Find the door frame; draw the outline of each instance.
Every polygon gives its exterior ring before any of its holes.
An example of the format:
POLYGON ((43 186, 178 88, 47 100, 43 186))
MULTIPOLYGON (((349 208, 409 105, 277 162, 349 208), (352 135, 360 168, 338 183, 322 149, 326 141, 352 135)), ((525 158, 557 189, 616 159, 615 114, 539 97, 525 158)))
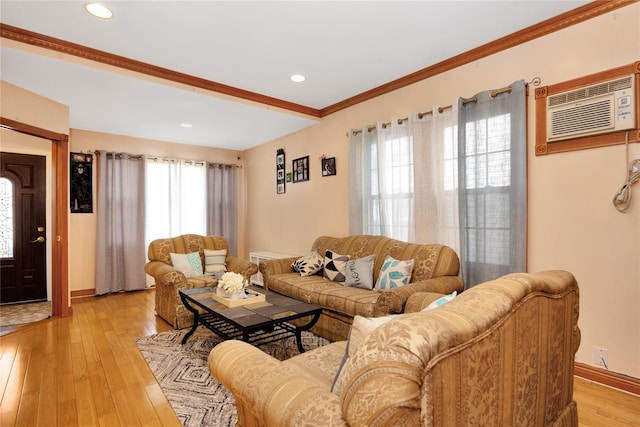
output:
POLYGON ((51 264, 52 272, 52 315, 58 317, 66 317, 71 315, 71 308, 69 303, 68 238, 68 214, 69 180, 68 176, 69 168, 69 135, 55 132, 3 117, 0 117, 0 127, 21 133, 49 140, 52 142, 52 184, 56 190, 51 192, 53 236, 51 264))

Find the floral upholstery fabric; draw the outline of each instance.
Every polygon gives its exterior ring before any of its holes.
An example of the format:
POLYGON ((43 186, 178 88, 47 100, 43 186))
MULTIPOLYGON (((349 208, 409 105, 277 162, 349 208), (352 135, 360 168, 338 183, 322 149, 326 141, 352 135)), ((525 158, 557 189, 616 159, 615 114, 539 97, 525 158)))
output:
MULTIPOLYGON (((202 265, 205 265, 204 248, 217 250, 226 249, 228 254, 228 245, 223 236, 204 236, 192 234, 187 234, 172 238, 158 239, 151 242, 148 249, 148 257, 149 261, 145 266, 145 272, 154 278, 156 286, 155 301, 155 312, 176 329, 188 327, 193 324, 193 314, 186 309, 180 299, 178 292, 181 289, 210 286, 216 283, 216 276, 204 275, 186 278, 184 274, 172 266, 170 253, 180 253, 185 254, 195 252, 200 254, 202 265)), ((258 271, 257 265, 248 261, 232 256, 226 255, 227 271, 232 271, 249 277, 258 271)))
POLYGON ((226 341, 214 347, 209 356, 209 371, 235 396, 239 426, 446 426, 459 425, 534 426, 578 426, 577 407, 573 397, 573 359, 580 343, 578 285, 570 273, 561 270, 533 274, 514 274, 479 285, 462 293, 446 305, 430 311, 404 314, 375 329, 361 344, 345 364, 339 395, 330 392, 330 377, 336 373, 345 350, 344 342, 333 343, 281 362, 258 349, 240 341, 226 341))
POLYGON ((409 285, 383 292, 346 286, 344 284, 330 281, 319 274, 303 277, 292 269, 291 264, 300 257, 269 260, 260 263, 260 268, 266 288, 302 301, 322 306, 323 310, 321 318, 311 331, 331 341, 346 340, 354 315, 374 317, 403 312, 407 299, 416 292, 432 292, 448 294, 454 291, 462 291, 463 283, 459 276, 459 259, 455 251, 445 245, 431 244, 424 245, 404 242, 382 236, 356 235, 342 238, 320 236, 313 244, 311 250, 321 254, 331 251, 355 259, 375 255, 373 269, 373 284, 377 279, 380 269, 387 255, 399 260, 414 260, 414 265, 409 285))

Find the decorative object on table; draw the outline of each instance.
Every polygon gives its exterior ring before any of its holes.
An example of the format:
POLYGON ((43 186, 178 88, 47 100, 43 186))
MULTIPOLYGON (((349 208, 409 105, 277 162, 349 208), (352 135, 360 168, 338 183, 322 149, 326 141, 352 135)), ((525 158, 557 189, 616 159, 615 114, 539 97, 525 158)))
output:
POLYGON ((293 180, 294 183, 298 182, 307 181, 309 180, 309 156, 306 156, 293 160, 292 166, 293 180))
POLYGON ((285 193, 285 157, 283 148, 277 150, 276 159, 277 183, 277 194, 281 194, 285 193))
POLYGON ((219 288, 216 288, 216 293, 211 293, 210 295, 212 299, 230 308, 238 307, 246 305, 258 303, 266 301, 266 295, 257 291, 245 288, 240 294, 235 294, 228 296, 229 294, 219 288))
POLYGON ((331 176, 336 175, 336 161, 335 157, 330 157, 332 158, 322 158, 322 176, 331 176))
POLYGON ((217 289, 217 294, 226 298, 239 299, 244 298, 245 293, 244 293, 247 282, 245 277, 240 274, 233 272, 226 272, 219 278, 217 289))
POLYGON ((93 213, 92 182, 92 173, 93 155, 81 153, 70 153, 70 203, 71 213, 93 213))

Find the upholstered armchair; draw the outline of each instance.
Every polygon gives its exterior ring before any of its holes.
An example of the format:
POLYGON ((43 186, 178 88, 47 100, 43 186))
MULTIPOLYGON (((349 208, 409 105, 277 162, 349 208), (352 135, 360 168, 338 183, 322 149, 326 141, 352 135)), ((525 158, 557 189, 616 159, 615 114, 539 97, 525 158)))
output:
POLYGON ((193 324, 193 314, 186 309, 180 299, 178 291, 182 289, 209 286, 215 284, 218 276, 214 274, 204 274, 208 267, 205 255, 205 249, 222 255, 224 262, 220 261, 219 265, 223 265, 226 271, 231 271, 244 275, 247 279, 258 271, 258 265, 228 254, 229 250, 228 244, 224 237, 218 236, 203 236, 192 234, 188 234, 170 238, 158 239, 151 242, 148 249, 148 257, 149 261, 145 266, 145 272, 154 278, 156 287, 155 302, 155 312, 176 329, 188 327, 193 324), (175 254, 191 254, 198 253, 201 270, 177 268, 172 261, 172 252, 175 261, 175 254))
POLYGON ((580 331, 578 327, 579 293, 575 277, 566 271, 550 271, 534 274, 513 274, 473 287, 437 308, 422 310, 434 296, 420 292, 410 297, 405 309, 420 311, 398 315, 386 319, 355 317, 348 341, 335 342, 281 361, 242 341, 224 341, 213 348, 208 358, 209 370, 235 398, 239 426, 469 426, 578 426, 577 404, 573 399, 574 357, 580 343, 580 331), (380 326, 367 330, 360 325, 368 322, 382 322, 380 326))

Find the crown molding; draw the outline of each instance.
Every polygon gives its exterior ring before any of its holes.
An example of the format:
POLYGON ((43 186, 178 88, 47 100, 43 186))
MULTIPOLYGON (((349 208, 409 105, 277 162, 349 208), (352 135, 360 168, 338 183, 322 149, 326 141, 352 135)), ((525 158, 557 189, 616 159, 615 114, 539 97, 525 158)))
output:
POLYGON ((613 0, 609 1, 595 1, 506 36, 483 45, 413 73, 344 100, 320 110, 321 118, 341 110, 410 85, 491 55, 574 25, 601 15, 637 2, 640 0, 613 0))
POLYGON ((321 118, 363 102, 399 89, 461 66, 521 44, 640 1, 640 0, 615 0, 601 1, 597 0, 557 16, 438 63, 321 109, 317 109, 234 87, 138 61, 30 31, 0 23, 0 37, 26 44, 62 53, 182 84, 245 100, 315 117, 321 118))
POLYGON ((0 23, 0 37, 33 46, 65 54, 150 76, 173 82, 182 84, 233 97, 314 117, 320 117, 320 110, 276 98, 249 91, 157 66, 63 40, 41 34, 5 24, 0 23))

